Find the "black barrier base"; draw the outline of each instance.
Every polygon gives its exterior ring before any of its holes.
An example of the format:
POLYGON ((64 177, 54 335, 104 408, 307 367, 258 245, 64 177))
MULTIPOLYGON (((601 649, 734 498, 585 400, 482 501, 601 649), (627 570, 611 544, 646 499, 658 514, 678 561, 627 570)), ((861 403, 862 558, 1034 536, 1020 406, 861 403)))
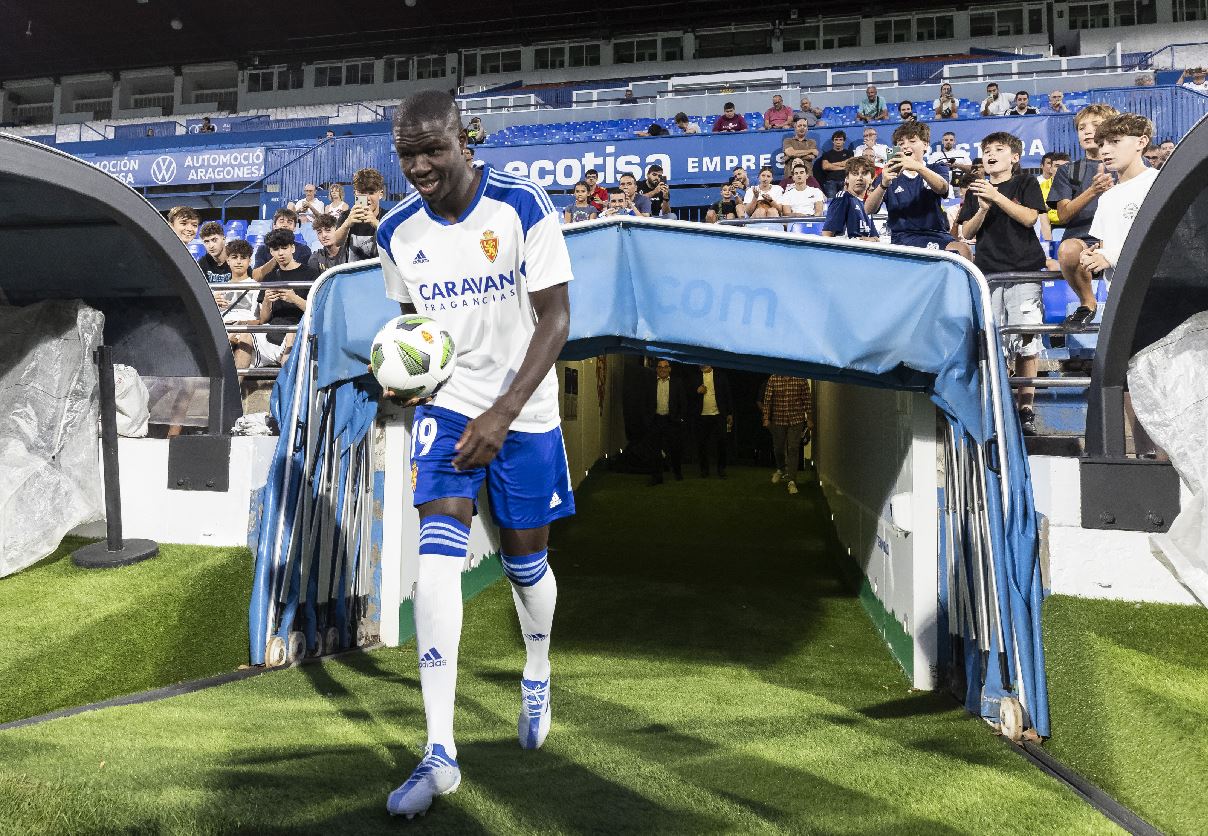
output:
POLYGON ((107 541, 100 541, 83 547, 72 553, 72 561, 77 567, 91 569, 115 568, 140 562, 158 555, 158 545, 155 541, 136 539, 126 539, 119 550, 109 551, 107 541))

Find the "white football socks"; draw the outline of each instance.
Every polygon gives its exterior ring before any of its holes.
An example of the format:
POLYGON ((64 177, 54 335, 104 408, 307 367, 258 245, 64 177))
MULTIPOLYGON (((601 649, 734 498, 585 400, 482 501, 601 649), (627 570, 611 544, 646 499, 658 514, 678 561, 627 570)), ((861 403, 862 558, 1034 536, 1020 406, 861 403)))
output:
POLYGON ((414 608, 420 680, 427 724, 428 744, 441 744, 452 759, 457 757, 453 734, 453 724, 458 652, 463 616, 461 576, 468 545, 469 529, 455 518, 435 515, 422 520, 420 529, 419 562, 414 608))
POLYGON ((549 645, 557 594, 557 586, 553 572, 548 565, 547 550, 524 556, 502 555, 503 570, 510 582, 527 654, 523 675, 524 679, 541 682, 550 678, 549 645))

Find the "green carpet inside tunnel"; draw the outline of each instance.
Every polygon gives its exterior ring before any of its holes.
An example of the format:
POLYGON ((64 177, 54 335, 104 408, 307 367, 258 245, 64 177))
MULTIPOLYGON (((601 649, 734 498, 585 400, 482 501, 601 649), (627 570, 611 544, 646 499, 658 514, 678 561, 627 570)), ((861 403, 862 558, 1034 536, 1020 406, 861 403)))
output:
POLYGON ((466 605, 456 724, 464 784, 417 822, 392 821, 384 812, 385 795, 408 775, 423 747, 423 719, 413 644, 285 671, 153 704, 112 709, 0 734, 0 808, 13 832, 614 833, 784 832, 789 833, 1115 833, 1100 815, 1013 753, 944 694, 912 692, 840 570, 842 556, 817 485, 804 478, 798 497, 768 483, 769 471, 733 468, 727 481, 691 479, 648 489, 642 476, 593 472, 578 494, 579 515, 555 527, 551 559, 561 591, 553 639, 553 731, 541 752, 520 751, 515 738, 523 649, 508 588, 497 582, 466 605))

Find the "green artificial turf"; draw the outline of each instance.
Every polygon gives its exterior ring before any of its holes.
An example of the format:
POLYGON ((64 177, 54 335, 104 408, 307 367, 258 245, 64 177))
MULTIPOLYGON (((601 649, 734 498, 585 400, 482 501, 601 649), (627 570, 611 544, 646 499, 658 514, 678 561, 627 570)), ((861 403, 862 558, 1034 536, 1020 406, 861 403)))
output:
POLYGON ((1055 756, 1096 783, 1162 831, 1173 834, 1202 834, 1208 831, 1208 741, 1203 724, 1208 714, 1208 609, 1196 607, 1079 599, 1054 595, 1046 601, 1043 617, 1053 736, 1045 746, 1055 756))
POLYGON ((278 672, 159 703, 110 709, 0 734, 0 829, 16 833, 580 833, 1073 834, 1118 832, 1107 820, 1018 756, 944 694, 912 692, 838 570, 841 554, 816 485, 794 497, 767 482, 768 472, 732 468, 729 481, 692 479, 647 489, 641 476, 594 474, 578 495, 580 516, 557 525, 551 558, 561 591, 553 639, 553 730, 541 752, 520 751, 515 737, 523 649, 507 584, 494 584, 467 606, 461 651, 457 727, 463 786, 415 823, 389 819, 384 810, 385 795, 410 774, 425 741, 413 645, 278 672))
POLYGON ((80 569, 71 562, 70 552, 90 541, 67 537, 56 552, 34 566, 0 581, 0 630, 5 642, 0 658, 0 723, 235 669, 248 660, 247 616, 251 582, 251 556, 247 549, 161 545, 159 557, 131 566, 105 570, 80 569))

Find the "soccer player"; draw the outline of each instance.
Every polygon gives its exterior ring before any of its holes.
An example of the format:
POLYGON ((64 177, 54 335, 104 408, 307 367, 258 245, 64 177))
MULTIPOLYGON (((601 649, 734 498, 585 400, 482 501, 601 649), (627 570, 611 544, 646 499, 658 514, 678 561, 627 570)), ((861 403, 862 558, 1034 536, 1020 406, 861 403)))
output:
POLYGON ((418 576, 414 606, 420 679, 427 723, 427 749, 415 771, 387 800, 390 814, 412 816, 427 811, 435 796, 454 792, 461 782, 453 731, 454 699, 462 615, 461 576, 477 494, 485 478, 501 539, 503 571, 510 581, 527 655, 520 684, 519 741, 523 749, 540 748, 551 725, 549 645, 557 587, 546 558, 550 522, 575 512, 558 411, 558 383, 554 365, 568 335, 570 262, 556 210, 543 190, 530 181, 482 164, 470 166, 460 152, 467 140, 455 102, 446 92, 424 91, 402 101, 396 113, 392 134, 403 173, 416 189, 380 221, 378 239, 387 294, 409 312, 436 317, 455 339, 458 369, 432 402, 416 406, 412 455, 415 504, 420 516, 418 576))

